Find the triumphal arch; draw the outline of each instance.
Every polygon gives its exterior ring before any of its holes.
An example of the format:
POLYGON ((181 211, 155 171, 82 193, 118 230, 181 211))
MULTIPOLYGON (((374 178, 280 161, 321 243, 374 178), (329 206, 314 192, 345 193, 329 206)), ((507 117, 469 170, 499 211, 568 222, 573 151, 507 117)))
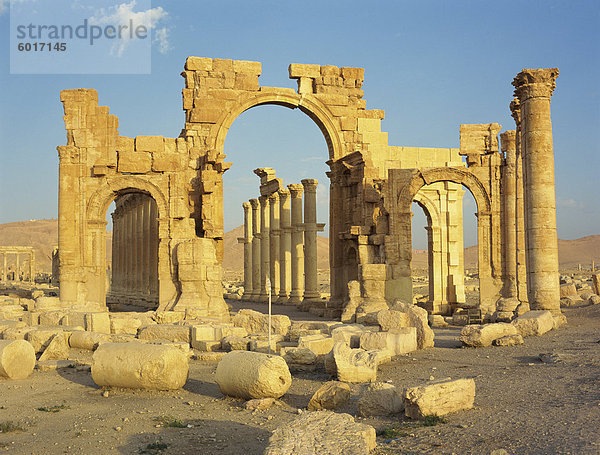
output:
POLYGON ((386 132, 380 131, 384 110, 367 108, 363 90, 364 69, 326 65, 290 64, 289 77, 297 82, 297 89, 260 86, 261 62, 188 57, 182 75, 186 83, 182 91, 186 123, 178 137, 146 136, 120 137, 117 117, 99 104, 97 91, 89 89, 63 90, 61 94, 68 143, 59 147, 59 237, 60 299, 63 304, 78 307, 105 307, 107 299, 162 310, 194 308, 200 315, 217 316, 227 312, 221 289, 221 264, 223 256, 223 175, 230 166, 222 150, 229 127, 241 113, 256 106, 272 104, 300 110, 316 122, 327 142, 330 192, 329 230, 331 299, 326 304, 333 311, 364 314, 400 299, 412 302, 411 259, 411 204, 416 201, 424 208, 428 221, 430 285, 428 311, 445 314, 464 301, 463 269, 462 196, 466 188, 476 198, 479 254, 480 306, 485 316, 497 312, 497 304, 528 302, 532 307, 559 312, 558 271, 550 100, 559 71, 555 69, 523 70, 514 80, 516 98, 510 104, 517 128, 499 135, 500 124, 460 125, 460 149, 389 146, 386 132), (105 245, 106 211, 115 200, 111 286, 107 290, 105 245))

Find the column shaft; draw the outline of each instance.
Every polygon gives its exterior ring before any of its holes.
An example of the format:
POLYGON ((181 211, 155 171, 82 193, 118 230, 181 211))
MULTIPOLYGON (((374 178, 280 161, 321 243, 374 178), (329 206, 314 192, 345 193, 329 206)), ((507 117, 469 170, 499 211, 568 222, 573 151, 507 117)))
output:
POLYGON ((317 207, 316 192, 318 180, 314 179, 304 179, 301 181, 304 188, 304 234, 305 250, 304 261, 305 283, 304 300, 311 300, 320 299, 320 295, 318 285, 317 258, 317 207))
POLYGON ((244 289, 243 298, 248 300, 252 294, 253 290, 252 275, 253 270, 252 269, 253 262, 252 251, 252 238, 253 234, 252 229, 253 228, 252 221, 252 208, 250 202, 245 202, 242 204, 244 212, 244 235, 243 239, 244 251, 244 289))
POLYGON ((267 282, 270 278, 270 224, 269 201, 268 196, 259 196, 261 220, 260 242, 261 248, 261 273, 260 286, 259 301, 266 302, 268 299, 267 282))
POLYGON ((261 243, 260 232, 261 220, 259 210, 259 203, 258 199, 251 199, 250 202, 252 209, 252 235, 253 233, 252 242, 252 288, 251 299, 257 301, 260 293, 261 271, 261 243))
POLYGON ((271 288, 272 298, 274 302, 278 297, 280 286, 280 231, 280 215, 279 198, 278 193, 274 193, 269 196, 270 218, 270 266, 271 288))
POLYGON ((516 276, 517 260, 516 251, 517 247, 516 242, 516 163, 516 132, 512 130, 500 134, 502 150, 505 154, 505 162, 503 178, 503 188, 504 214, 503 218, 504 228, 504 248, 503 252, 505 269, 504 272, 504 277, 503 296, 509 298, 517 298, 516 276))
POLYGON ((518 74, 513 83, 516 88, 515 92, 520 102, 521 110, 522 146, 524 150, 524 165, 526 177, 525 198, 527 248, 528 297, 531 309, 549 310, 556 314, 560 314, 560 297, 558 267, 558 254, 556 224, 554 164, 552 133, 550 113, 550 99, 555 86, 555 80, 558 75, 558 69, 538 69, 536 70, 524 70, 518 74))
POLYGON ((291 290, 288 303, 299 303, 303 297, 304 291, 304 259, 302 213, 302 200, 303 186, 299 184, 290 184, 288 187, 290 191, 291 199, 291 223, 292 227, 291 242, 291 290))
POLYGON ((280 265, 280 287, 278 303, 282 304, 287 303, 291 290, 291 269, 292 265, 291 254, 291 238, 292 234, 291 225, 290 196, 290 191, 287 189, 279 189, 280 213, 280 249, 279 253, 280 265))

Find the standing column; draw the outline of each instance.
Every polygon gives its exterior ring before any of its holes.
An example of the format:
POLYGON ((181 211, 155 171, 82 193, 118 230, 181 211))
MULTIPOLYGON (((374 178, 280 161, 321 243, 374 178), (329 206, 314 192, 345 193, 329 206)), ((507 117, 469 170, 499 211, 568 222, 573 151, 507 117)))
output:
POLYGON ((524 185, 523 156, 521 144, 521 117, 519 100, 516 97, 510 104, 510 108, 516 127, 515 141, 516 157, 515 195, 516 199, 516 211, 515 215, 516 237, 516 265, 517 295, 520 302, 528 302, 527 291, 527 283, 525 227, 524 194, 524 185))
POLYGON ((30 281, 33 283, 35 283, 35 252, 32 248, 32 250, 30 254, 30 281))
POLYGON ((261 223, 260 222, 261 231, 260 229, 261 261, 261 267, 260 290, 258 298, 259 301, 264 302, 268 301, 267 282, 270 276, 270 225, 269 198, 266 196, 259 196, 260 207, 261 223))
POLYGON ((554 164, 551 120, 550 113, 550 101, 558 74, 558 68, 551 69, 525 69, 514 78, 515 93, 521 104, 522 135, 524 151, 524 165, 526 178, 525 197, 527 247, 528 296, 531 309, 549 310, 556 314, 560 314, 560 297, 558 267, 558 254, 556 224, 554 164))
POLYGON ((245 201, 242 205, 244 212, 244 235, 243 239, 240 239, 244 245, 244 289, 243 298, 249 300, 252 295, 253 290, 252 275, 252 265, 253 260, 252 253, 252 213, 251 204, 245 201))
POLYGON ((252 208, 252 288, 251 300, 258 300, 260 292, 261 272, 261 250, 260 225, 259 203, 258 199, 250 199, 250 204, 252 208))
POLYGON ((150 297, 151 303, 155 306, 159 304, 159 299, 160 281, 158 265, 159 243, 160 241, 159 236, 158 207, 155 200, 151 198, 150 205, 150 282, 150 297))
POLYGON ((7 281, 7 252, 3 253, 3 266, 2 273, 1 277, 2 281, 7 281))
POLYGON ((292 264, 291 253, 291 239, 292 233, 290 213, 290 191, 286 188, 278 190, 280 206, 280 249, 279 253, 280 263, 280 287, 278 303, 283 304, 287 303, 291 290, 291 270, 292 264))
POLYGON ((142 298, 144 291, 143 272, 144 264, 143 259, 144 241, 143 198, 141 195, 136 195, 136 204, 135 208, 136 218, 135 241, 136 245, 136 292, 138 301, 142 298))
POLYGON ((129 301, 133 294, 134 284, 133 279, 134 257, 133 232, 134 224, 132 207, 130 198, 125 203, 126 215, 126 228, 127 232, 126 237, 126 268, 125 272, 126 276, 126 293, 129 301))
POLYGON ((116 277, 118 285, 119 299, 120 303, 124 293, 125 287, 125 246, 126 242, 125 235, 126 231, 125 226, 125 220, 123 214, 123 209, 121 205, 117 210, 118 214, 117 221, 118 227, 119 247, 117 251, 118 261, 118 276, 116 277))
POLYGON ((300 303, 304 292, 304 260, 303 237, 302 214, 302 200, 303 186, 300 184, 290 184, 288 187, 291 197, 291 223, 292 227, 291 242, 291 290, 288 303, 300 303))
POLYGON ((517 266, 516 255, 516 196, 515 192, 516 188, 516 131, 512 130, 500 134, 501 142, 501 148, 505 155, 505 163, 503 179, 504 223, 504 231, 505 237, 503 254, 505 267, 503 293, 506 298, 517 298, 516 277, 516 270, 517 266))
POLYGON ((279 256, 280 252, 280 215, 279 196, 276 191, 269 196, 270 216, 270 266, 271 288, 271 292, 273 300, 277 300, 280 288, 280 260, 279 256))
POLYGON ((304 237, 305 245, 304 260, 305 282, 304 301, 320 300, 320 295, 318 287, 317 260, 317 210, 316 191, 318 183, 318 179, 303 179, 301 182, 304 188, 304 237))
POLYGON ((20 255, 17 251, 16 256, 16 272, 15 281, 20 281, 20 274, 21 270, 20 263, 20 255))
POLYGON ((151 302, 150 295, 151 294, 150 287, 150 257, 151 245, 150 222, 150 207, 152 200, 148 195, 142 198, 142 211, 143 227, 142 229, 143 233, 142 240, 143 244, 142 253, 142 291, 147 304, 151 302))
POLYGON ((111 270, 110 293, 109 293, 111 297, 114 297, 118 291, 119 287, 118 283, 119 263, 119 257, 118 253, 120 248, 119 229, 118 220, 118 212, 115 210, 111 215, 113 228, 112 231, 111 254, 111 270))

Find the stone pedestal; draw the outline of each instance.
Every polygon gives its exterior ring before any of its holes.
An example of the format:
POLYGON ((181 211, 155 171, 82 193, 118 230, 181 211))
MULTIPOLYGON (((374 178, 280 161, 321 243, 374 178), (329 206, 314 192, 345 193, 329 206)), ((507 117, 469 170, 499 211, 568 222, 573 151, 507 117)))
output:
POLYGON ((528 297, 531 309, 548 310, 555 314, 560 314, 560 297, 558 267, 558 255, 556 223, 554 164, 552 133, 550 113, 550 99, 555 87, 555 80, 558 75, 558 69, 526 69, 517 75, 513 82, 516 89, 514 94, 519 98, 521 109, 522 146, 526 179, 525 197, 527 248, 528 297))
POLYGON ((287 303, 300 303, 304 294, 304 253, 303 242, 302 201, 303 186, 300 184, 290 184, 288 187, 291 197, 291 224, 292 228, 291 241, 291 285, 292 289, 287 303))

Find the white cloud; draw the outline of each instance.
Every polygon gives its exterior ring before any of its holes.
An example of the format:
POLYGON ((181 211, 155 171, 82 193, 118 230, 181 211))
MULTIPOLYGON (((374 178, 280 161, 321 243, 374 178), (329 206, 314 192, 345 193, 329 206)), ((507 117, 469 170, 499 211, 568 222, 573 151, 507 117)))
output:
POLYGON ((9 6, 11 1, 14 3, 23 3, 27 1, 36 1, 34 0, 0 0, 0 16, 9 10, 9 6))
MULTIPOLYGON (((137 2, 133 0, 128 3, 123 3, 106 9, 102 8, 95 15, 90 18, 90 23, 97 24, 123 25, 128 26, 132 23, 134 28, 142 25, 149 29, 153 29, 155 34, 154 43, 157 44, 159 52, 166 53, 169 49, 168 32, 165 26, 157 30, 158 24, 163 22, 169 15, 161 6, 143 11, 133 12, 137 2)), ((129 43, 130 39, 128 34, 124 34, 121 40, 116 40, 111 51, 121 57, 124 51, 129 43)))
POLYGON ((316 195, 317 199, 317 205, 319 206, 323 206, 328 207, 329 205, 329 185, 326 183, 319 182, 317 189, 316 195))

